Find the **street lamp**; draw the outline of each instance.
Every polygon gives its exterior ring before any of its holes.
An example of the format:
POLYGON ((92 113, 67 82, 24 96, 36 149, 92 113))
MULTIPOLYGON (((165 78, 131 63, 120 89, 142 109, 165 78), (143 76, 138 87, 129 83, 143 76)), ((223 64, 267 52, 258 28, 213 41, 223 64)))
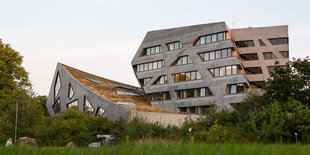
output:
POLYGON ((161 123, 161 118, 162 108, 163 102, 162 97, 159 97, 160 107, 160 125, 161 123))

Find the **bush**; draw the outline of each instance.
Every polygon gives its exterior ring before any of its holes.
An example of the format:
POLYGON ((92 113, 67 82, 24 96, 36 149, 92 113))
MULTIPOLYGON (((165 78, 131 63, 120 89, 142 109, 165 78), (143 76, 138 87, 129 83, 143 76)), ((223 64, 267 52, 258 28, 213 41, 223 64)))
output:
POLYGON ((42 133, 40 136, 40 144, 46 145, 59 146, 63 146, 72 141, 75 145, 82 146, 86 146, 92 142, 97 141, 96 135, 106 134, 110 134, 113 126, 113 122, 105 117, 93 116, 74 109, 69 109, 62 113, 61 113, 51 121, 51 124, 47 127, 41 129, 42 133))

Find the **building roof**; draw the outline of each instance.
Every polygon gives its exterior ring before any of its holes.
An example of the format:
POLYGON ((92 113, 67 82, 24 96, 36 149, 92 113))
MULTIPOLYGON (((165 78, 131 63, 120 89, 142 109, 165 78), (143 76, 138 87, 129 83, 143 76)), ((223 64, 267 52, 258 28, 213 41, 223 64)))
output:
POLYGON ((141 88, 122 83, 111 80, 101 77, 82 71, 79 70, 69 66, 62 64, 65 69, 76 79, 82 84, 89 89, 98 95, 114 103, 133 110, 144 111, 161 112, 176 113, 171 111, 166 110, 162 110, 152 106, 150 104, 147 100, 142 89, 141 88))

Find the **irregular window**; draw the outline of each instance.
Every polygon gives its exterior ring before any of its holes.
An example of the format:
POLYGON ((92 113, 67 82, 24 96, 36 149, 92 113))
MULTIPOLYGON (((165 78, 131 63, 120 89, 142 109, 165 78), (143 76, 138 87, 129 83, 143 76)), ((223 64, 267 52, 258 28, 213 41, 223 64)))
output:
MULTIPOLYGON (((92 82, 101 84, 101 82, 90 78, 84 77, 82 77, 92 82)), ((142 70, 143 70, 143 69, 142 68, 142 70)))
POLYGON ((71 100, 74 95, 74 91, 71 85, 72 84, 69 84, 68 97, 70 100, 71 100))
POLYGON ((286 37, 284 38, 276 38, 268 39, 272 45, 289 44, 288 43, 288 38, 286 37))
POLYGON ((277 57, 271 52, 266 52, 264 53, 263 53, 266 60, 271 59, 277 59, 277 57))
POLYGON ((260 46, 266 46, 264 42, 260 39, 259 40, 260 46))
POLYGON ((140 55, 140 56, 144 56, 157 54, 162 53, 162 49, 160 45, 155 46, 146 48, 143 49, 140 55))
POLYGON ((238 48, 249 47, 253 47, 254 45, 254 44, 253 40, 250 40, 246 41, 238 41, 237 40, 236 45, 238 48))
POLYGON ((145 79, 141 79, 139 80, 141 85, 144 86, 152 79, 150 78, 143 78, 145 79))
POLYGON ((98 108, 96 114, 96 115, 101 116, 103 116, 105 112, 105 110, 103 108, 99 107, 98 108))
POLYGON ((157 101, 166 100, 170 100, 170 95, 168 91, 166 92, 161 92, 148 94, 146 95, 149 99, 151 101, 157 101))
POLYGON ((132 102, 117 102, 118 105, 123 105, 136 106, 136 104, 132 102))
POLYGON ((251 81, 250 84, 252 88, 265 88, 266 86, 266 85, 265 81, 251 81))
POLYGON ((284 65, 279 65, 277 66, 267 66, 267 68, 269 72, 270 73, 274 71, 276 67, 277 69, 277 67, 286 68, 286 66, 284 65))
POLYGON ((210 73, 211 73, 213 77, 226 76, 237 74, 238 74, 238 66, 236 65, 232 65, 234 66, 227 66, 216 68, 214 68, 208 69, 210 73))
POLYGON ((285 58, 289 58, 289 52, 287 51, 280 51, 280 54, 285 58))
POLYGON ((245 85, 243 84, 231 84, 226 86, 228 87, 227 90, 227 94, 230 94, 243 93, 245 92, 245 85))
POLYGON ((202 61, 207 61, 215 59, 228 58, 226 57, 236 56, 231 53, 235 51, 232 51, 232 48, 227 48, 229 49, 222 49, 214 51, 210 51, 197 54, 200 56, 200 57, 202 61))
POLYGON ((159 61, 150 62, 137 65, 137 72, 139 72, 151 70, 159 69, 163 68, 164 64, 164 61, 163 60, 159 60, 159 61))
POLYGON ((78 100, 76 100, 67 104, 67 108, 79 109, 78 108, 78 100))
POLYGON ((140 96, 138 94, 134 93, 121 91, 117 91, 117 95, 123 95, 136 96, 140 96))
POLYGON ((178 66, 187 64, 191 64, 192 62, 191 58, 188 56, 181 56, 179 57, 178 57, 176 61, 173 62, 171 66, 178 66))
POLYGON ((54 89, 54 98, 56 98, 59 92, 61 87, 61 83, 60 78, 58 73, 57 76, 54 89))
POLYGON ((192 89, 176 90, 175 92, 177 96, 177 99, 191 98, 196 97, 200 97, 209 96, 213 95, 208 87, 204 87, 206 88, 196 88, 192 89))
POLYGON ((93 107, 87 98, 85 96, 84 103, 84 112, 91 114, 94 112, 94 108, 93 107))
POLYGON ((230 36, 227 36, 228 32, 222 32, 218 33, 208 35, 202 36, 201 36, 196 40, 197 41, 192 44, 196 45, 201 45, 211 43, 220 41, 228 39, 230 39, 230 36))
POLYGON ((173 81, 175 82, 179 82, 186 81, 194 80, 198 79, 197 80, 201 79, 201 73, 200 75, 199 71, 193 71, 189 72, 181 73, 172 74, 173 81))
POLYGON ((182 46, 180 42, 178 41, 176 42, 169 43, 167 44, 168 50, 169 51, 176 50, 182 48, 182 46))
POLYGON ((198 106, 184 107, 180 107, 178 108, 179 112, 193 113, 200 114, 206 114, 208 108, 209 110, 210 106, 211 105, 207 105, 205 106, 198 106))
POLYGON ((261 67, 246 67, 248 68, 244 68, 244 69, 247 75, 248 74, 262 74, 263 73, 261 67))
POLYGON ((254 53, 250 54, 240 54, 241 60, 245 61, 252 60, 258 60, 258 56, 257 53, 254 53))
POLYGON ((55 114, 56 114, 60 113, 61 109, 60 99, 58 98, 52 107, 53 109, 55 114))
POLYGON ((167 77, 168 76, 165 75, 161 76, 156 80, 155 81, 153 84, 156 85, 164 84, 168 83, 167 77))

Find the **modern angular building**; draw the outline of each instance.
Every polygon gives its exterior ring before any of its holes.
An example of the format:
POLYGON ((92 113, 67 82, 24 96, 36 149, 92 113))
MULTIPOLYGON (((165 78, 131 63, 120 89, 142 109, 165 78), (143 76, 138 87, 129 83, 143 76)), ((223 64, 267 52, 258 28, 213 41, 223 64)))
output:
POLYGON ((288 26, 280 26, 253 28, 252 27, 240 29, 229 29, 225 22, 213 23, 152 31, 148 32, 136 53, 132 61, 133 70, 144 92, 152 106, 169 110, 181 112, 200 113, 210 106, 211 103, 215 103, 220 108, 232 109, 233 104, 239 103, 246 97, 248 92, 253 92, 261 95, 261 88, 265 87, 265 83, 269 77, 269 72, 274 69, 276 60, 280 65, 284 65, 288 60, 289 55, 288 38, 288 26))
POLYGON ((58 63, 56 69, 51 86, 47 101, 46 106, 50 115, 54 116, 64 111, 69 108, 75 108, 86 113, 108 117, 110 119, 115 120, 120 118, 124 118, 126 119, 136 117, 143 117, 152 122, 159 122, 163 124, 168 124, 179 125, 186 117, 197 118, 197 115, 187 114, 182 114, 171 111, 161 109, 151 106, 144 96, 144 92, 141 88, 118 82, 94 75, 74 68, 60 63, 58 63))

